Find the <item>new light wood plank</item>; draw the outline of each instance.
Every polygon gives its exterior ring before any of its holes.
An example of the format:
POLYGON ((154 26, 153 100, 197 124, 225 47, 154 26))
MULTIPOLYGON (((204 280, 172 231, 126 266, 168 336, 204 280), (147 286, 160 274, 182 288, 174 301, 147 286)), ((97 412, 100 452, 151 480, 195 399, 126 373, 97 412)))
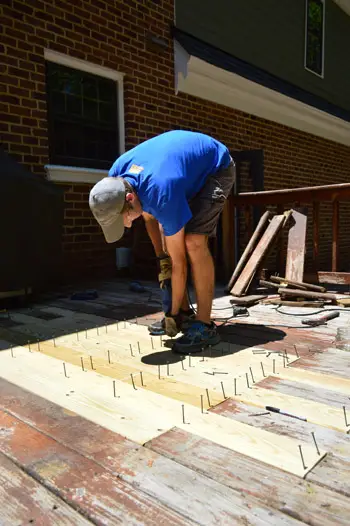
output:
MULTIPOLYGON (((103 353, 102 357, 97 345, 90 343, 86 352, 84 348, 84 343, 75 342, 71 343, 73 348, 65 347, 56 344, 41 342, 39 351, 48 356, 59 359, 67 363, 81 367, 81 358, 85 369, 91 370, 91 363, 90 356, 93 357, 92 366, 97 373, 112 378, 117 379, 132 385, 131 374, 137 388, 143 386, 145 390, 149 390, 190 404, 201 408, 201 394, 203 398, 203 408, 208 408, 207 395, 205 389, 179 380, 175 370, 182 370, 180 363, 172 364, 167 367, 164 363, 160 369, 160 380, 157 374, 157 366, 143 364, 140 359, 141 357, 136 350, 133 358, 127 349, 121 349, 113 350, 113 345, 110 345, 110 353, 103 353)), ((208 393, 211 406, 222 402, 223 396, 221 391, 217 392, 210 388, 208 393)), ((33 351, 38 352, 36 346, 33 351)))
POLYGON ((4 455, 0 452, 0 524, 6 526, 18 526, 31 523, 46 526, 57 524, 61 526, 91 526, 92 523, 86 519, 76 511, 24 472, 4 455))
MULTIPOLYGON (((277 371, 283 367, 283 357, 281 353, 272 353, 273 358, 267 356, 267 351, 254 348, 247 349, 227 356, 213 350, 212 354, 208 349, 204 354, 204 361, 202 355, 186 357, 182 366, 180 356, 173 354, 165 348, 161 348, 157 351, 151 350, 152 363, 147 363, 147 350, 145 357, 143 346, 141 356, 137 350, 137 345, 133 344, 133 357, 130 351, 128 342, 132 341, 133 333, 130 333, 123 344, 122 334, 125 330, 117 331, 116 343, 110 331, 100 337, 92 336, 85 338, 83 333, 77 340, 76 335, 67 335, 56 340, 58 347, 56 351, 41 344, 42 351, 55 356, 59 356, 62 341, 65 346, 61 357, 72 363, 77 363, 74 352, 85 353, 86 357, 90 355, 97 357, 96 368, 100 373, 109 375, 130 382, 130 374, 142 371, 152 373, 151 377, 145 378, 146 385, 151 389, 158 373, 158 368, 156 364, 161 364, 162 383, 155 381, 155 391, 160 393, 160 389, 169 396, 178 392, 187 393, 186 385, 191 384, 194 388, 192 393, 196 400, 196 406, 204 389, 210 389, 211 404, 214 405, 223 399, 222 381, 226 386, 229 382, 233 389, 235 377, 241 391, 246 385, 246 374, 248 374, 250 384, 252 383, 251 372, 256 383, 273 371, 273 359, 277 371), (104 368, 109 351, 112 363, 116 367, 124 365, 130 369, 125 369, 126 375, 114 376, 114 368, 104 368), (169 361, 169 369, 171 376, 167 376, 166 361, 169 361), (176 389, 176 383, 179 383, 179 390, 176 389), (197 388, 203 389, 201 394, 197 388), (168 394, 165 390, 169 386, 168 394)), ((298 358, 292 354, 287 354, 290 364, 298 358)), ((226 350, 232 348, 226 345, 226 350)), ((187 392, 191 395, 191 389, 187 392)))
POLYGON ((16 358, 12 358, 9 351, 2 351, 0 355, 0 365, 1 377, 50 400, 95 422, 140 443, 145 442, 174 426, 185 429, 229 448, 303 477, 317 463, 325 456, 324 450, 319 457, 312 446, 304 445, 304 453, 307 463, 307 469, 303 468, 299 456, 298 445, 295 441, 277 436, 213 414, 203 414, 194 407, 142 389, 135 390, 130 386, 122 382, 116 381, 116 392, 121 397, 114 400, 111 382, 93 372, 85 373, 78 368, 70 365, 69 378, 65 378, 57 360, 38 353, 29 353, 27 349, 15 347, 16 358), (182 404, 185 411, 185 423, 183 423, 182 404))

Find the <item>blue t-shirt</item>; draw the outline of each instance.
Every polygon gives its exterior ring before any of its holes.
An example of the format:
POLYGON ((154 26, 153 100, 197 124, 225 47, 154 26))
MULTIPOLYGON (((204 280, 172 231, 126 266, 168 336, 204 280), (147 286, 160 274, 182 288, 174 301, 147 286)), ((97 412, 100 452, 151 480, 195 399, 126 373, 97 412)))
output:
POLYGON ((230 155, 227 147, 211 137, 200 133, 178 130, 174 130, 159 135, 142 143, 125 153, 116 160, 109 172, 109 176, 124 177, 133 187, 140 200, 143 210, 156 218, 162 226, 166 236, 174 235, 183 228, 192 216, 188 202, 192 198, 201 190, 208 176, 229 165, 230 161, 230 155))

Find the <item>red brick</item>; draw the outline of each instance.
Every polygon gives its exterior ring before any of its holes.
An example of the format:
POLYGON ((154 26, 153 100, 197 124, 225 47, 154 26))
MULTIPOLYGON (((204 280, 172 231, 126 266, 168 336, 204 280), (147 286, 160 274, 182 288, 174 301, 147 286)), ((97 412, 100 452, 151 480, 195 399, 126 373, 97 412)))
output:
MULTIPOLYGON (((173 1, 149 2, 130 0, 110 2, 99 0, 81 0, 78 7, 69 1, 44 2, 40 0, 24 2, 8 1, 2 21, 4 29, 0 43, 7 48, 8 65, 2 65, 1 93, 12 98, 2 99, 3 114, 0 118, 0 128, 4 133, 4 142, 30 147, 30 151, 16 149, 13 155, 39 173, 43 173, 43 163, 47 162, 48 130, 46 107, 46 92, 43 47, 109 67, 126 73, 124 86, 126 137, 126 148, 165 130, 179 128, 194 129, 215 135, 233 149, 265 149, 265 188, 281 188, 293 181, 294 185, 307 185, 309 176, 317 173, 324 184, 336 181, 348 181, 347 167, 350 163, 350 149, 259 118, 206 101, 182 94, 175 96, 173 88, 173 59, 169 28, 173 20, 173 1), (168 40, 168 48, 159 54, 145 48, 145 28, 168 40), (29 105, 33 112, 22 116, 11 110, 19 106, 26 111, 29 105)), ((112 261, 114 249, 106 244, 88 206, 87 197, 91 185, 67 185, 65 220, 66 232, 74 225, 74 234, 85 236, 64 247, 72 246, 75 255, 74 264, 79 268, 86 264, 92 269, 100 264, 100 254, 112 261), (88 263, 83 259, 89 254, 88 263), (79 226, 75 221, 83 221, 79 226)), ((325 206, 324 216, 328 218, 322 228, 322 235, 329 240, 331 209, 325 206)), ((246 175, 241 187, 249 189, 250 180, 246 175)), ((346 248, 345 228, 341 237, 346 248)))
POLYGON ((0 122, 16 123, 20 123, 21 118, 17 115, 11 114, 7 112, 5 113, 0 113, 0 122))

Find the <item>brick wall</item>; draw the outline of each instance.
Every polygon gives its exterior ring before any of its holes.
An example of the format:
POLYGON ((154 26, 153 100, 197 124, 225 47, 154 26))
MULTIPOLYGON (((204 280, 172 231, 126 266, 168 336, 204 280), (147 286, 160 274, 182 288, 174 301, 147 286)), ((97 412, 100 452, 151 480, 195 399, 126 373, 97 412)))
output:
MULTIPOLYGON (((170 35, 170 25, 173 21, 173 6, 170 0, 126 0, 122 1, 84 0, 76 2, 33 0, 2 0, 0 10, 1 53, 0 114, 1 141, 9 153, 36 173, 44 174, 44 166, 48 161, 47 115, 46 108, 44 47, 125 73, 124 92, 126 145, 127 149, 141 141, 169 129, 178 128, 197 130, 213 135, 235 150, 263 148, 265 157, 265 189, 350 182, 350 148, 340 145, 237 111, 193 97, 174 93, 173 62, 173 47, 170 35), (148 44, 147 36, 149 32, 165 40, 166 48, 156 49, 148 44)), ((92 218, 87 205, 89 185, 72 184, 66 187, 65 231, 64 240, 66 271, 74 275, 114 272, 115 248, 105 244, 98 227, 92 218)), ((330 247, 329 242, 329 211, 323 215, 322 230, 321 260, 324 268, 329 268, 330 247)), ((343 261, 347 261, 348 241, 345 229, 341 233, 341 254, 343 261)))

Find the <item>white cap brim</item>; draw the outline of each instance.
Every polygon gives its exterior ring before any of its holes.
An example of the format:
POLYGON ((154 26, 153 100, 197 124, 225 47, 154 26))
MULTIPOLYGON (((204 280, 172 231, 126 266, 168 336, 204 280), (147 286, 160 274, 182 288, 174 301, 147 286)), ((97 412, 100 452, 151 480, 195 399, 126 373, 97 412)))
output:
POLYGON ((114 221, 107 225, 100 225, 101 227, 107 243, 113 243, 119 241, 122 237, 124 233, 124 223, 122 215, 117 215, 114 221))

